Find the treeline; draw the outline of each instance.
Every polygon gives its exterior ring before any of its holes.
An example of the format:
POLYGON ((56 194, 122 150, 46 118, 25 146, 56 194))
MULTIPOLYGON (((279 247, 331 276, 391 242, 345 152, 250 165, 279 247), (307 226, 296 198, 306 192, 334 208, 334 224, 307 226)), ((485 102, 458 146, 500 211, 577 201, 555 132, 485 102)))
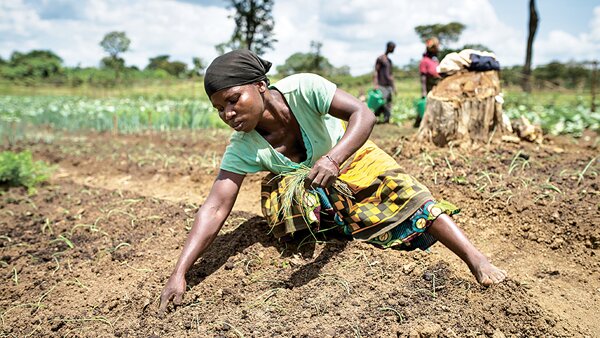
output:
MULTIPOLYGON (((563 63, 554 61, 547 64, 538 66, 532 70, 532 86, 536 89, 556 89, 560 88, 573 89, 590 88, 592 80, 592 70, 588 62, 571 62, 563 63)), ((506 67, 501 69, 501 79, 504 85, 513 85, 517 86, 522 83, 523 73, 523 66, 506 67)))
MULTIPOLYGON (((192 58, 192 66, 180 61, 171 61, 169 55, 160 55, 149 59, 147 66, 142 69, 135 66, 127 66, 124 59, 115 53, 101 59, 98 67, 71 67, 65 66, 61 57, 49 50, 33 50, 26 53, 14 51, 8 60, 0 59, 0 79, 20 85, 32 86, 42 84, 77 87, 85 84, 100 87, 111 87, 119 85, 127 85, 148 80, 181 79, 201 77, 206 66, 204 60, 198 57, 192 58)), ((327 58, 320 54, 320 43, 314 42, 312 46, 316 49, 306 53, 295 53, 288 58, 285 63, 277 67, 278 76, 283 76, 300 72, 313 72, 329 77, 336 77, 351 78, 349 66, 334 67, 327 58)))
MULTIPOLYGON (((143 70, 135 66, 126 66, 124 60, 119 57, 113 58, 109 56, 102 59, 98 67, 66 67, 62 59, 52 51, 44 50, 33 50, 26 53, 14 51, 8 60, 0 59, 0 79, 20 85, 33 86, 43 84, 75 87, 85 85, 104 87, 112 87, 118 85, 126 85, 150 80, 181 79, 201 77, 205 68, 205 62, 200 58, 193 58, 191 65, 178 61, 171 61, 169 55, 160 55, 149 59, 148 65, 143 70)), ((284 64, 277 66, 276 70, 279 77, 299 72, 312 72, 319 73, 347 86, 369 86, 373 77, 369 74, 354 77, 350 75, 348 66, 334 67, 327 58, 320 54, 320 44, 315 42, 309 53, 296 53, 291 55, 284 64)), ((591 69, 586 63, 576 62, 563 63, 555 61, 536 67, 533 71, 533 86, 539 89, 554 89, 559 88, 578 89, 591 87, 591 69)), ((522 78, 522 66, 502 67, 501 74, 503 85, 520 85, 522 78)), ((398 79, 418 77, 418 60, 413 60, 409 64, 395 69, 394 74, 398 79)))
POLYGON ((8 60, 0 59, 0 78, 21 85, 29 85, 48 84, 60 86, 69 86, 76 87, 85 84, 102 87, 110 87, 120 84, 128 84, 145 80, 157 80, 169 78, 188 78, 201 76, 204 68, 203 61, 199 58, 193 58, 193 64, 190 68, 186 63, 178 61, 170 61, 168 55, 161 55, 150 59, 148 65, 143 69, 133 66, 126 66, 122 58, 116 58, 106 57, 101 60, 99 67, 68 67, 63 64, 63 59, 50 50, 33 50, 26 53, 14 51, 8 60))

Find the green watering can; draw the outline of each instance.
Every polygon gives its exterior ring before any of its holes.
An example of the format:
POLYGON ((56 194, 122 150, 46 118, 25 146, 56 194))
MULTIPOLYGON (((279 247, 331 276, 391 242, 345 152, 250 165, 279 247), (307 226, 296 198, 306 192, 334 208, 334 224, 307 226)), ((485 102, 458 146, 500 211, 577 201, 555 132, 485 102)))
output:
POLYGON ((422 119, 426 109, 426 98, 421 98, 419 99, 414 101, 414 105, 418 115, 422 119))
POLYGON ((367 98, 366 102, 368 107, 374 112, 375 112, 385 104, 385 99, 384 99, 382 91, 378 89, 370 89, 367 94, 367 98))

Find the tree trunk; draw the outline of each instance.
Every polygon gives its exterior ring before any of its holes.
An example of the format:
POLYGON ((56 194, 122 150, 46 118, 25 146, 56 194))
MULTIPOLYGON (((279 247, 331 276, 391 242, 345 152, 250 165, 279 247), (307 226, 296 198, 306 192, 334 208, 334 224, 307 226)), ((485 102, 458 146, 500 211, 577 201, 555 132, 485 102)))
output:
POLYGON ((522 87, 525 92, 530 93, 532 89, 531 82, 531 62, 533 50, 533 41, 537 30, 538 24, 538 15, 536 9, 534 0, 530 0, 529 9, 529 31, 527 43, 526 56, 525 65, 524 63, 523 72, 522 87))
POLYGON ((417 135, 417 140, 432 142, 439 146, 444 146, 451 142, 487 142, 494 135, 501 135, 506 132, 512 132, 510 125, 503 122, 501 90, 498 72, 493 71, 485 72, 466 72, 458 73, 443 79, 430 92, 427 96, 427 104, 425 113, 417 135))

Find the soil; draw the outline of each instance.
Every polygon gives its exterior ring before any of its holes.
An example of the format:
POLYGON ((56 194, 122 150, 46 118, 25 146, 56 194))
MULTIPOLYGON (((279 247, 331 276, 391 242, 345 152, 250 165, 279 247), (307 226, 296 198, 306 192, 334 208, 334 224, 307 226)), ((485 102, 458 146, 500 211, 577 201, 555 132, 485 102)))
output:
POLYGON ((542 145, 527 143, 512 144, 493 139, 489 144, 443 148, 412 142, 413 129, 378 124, 372 139, 396 158, 403 168, 429 187, 435 196, 451 201, 463 210, 454 218, 472 240, 495 264, 509 272, 506 282, 487 288, 479 286, 461 261, 439 243, 426 252, 382 250, 368 244, 337 238, 317 242, 308 238, 282 244, 271 237, 258 205, 261 174, 247 177, 233 212, 213 244, 187 275, 188 289, 182 305, 158 316, 159 295, 177 259, 197 209, 209 192, 229 132, 178 132, 124 136, 97 134, 73 135, 45 134, 30 142, 22 142, 5 149, 31 151, 35 158, 57 166, 51 181, 31 195, 23 188, 8 188, 0 197, 0 272, 4 279, 0 287, 0 336, 157 337, 279 337, 599 337, 600 323, 596 318, 600 310, 600 166, 597 134, 586 132, 582 138, 546 137, 542 145))

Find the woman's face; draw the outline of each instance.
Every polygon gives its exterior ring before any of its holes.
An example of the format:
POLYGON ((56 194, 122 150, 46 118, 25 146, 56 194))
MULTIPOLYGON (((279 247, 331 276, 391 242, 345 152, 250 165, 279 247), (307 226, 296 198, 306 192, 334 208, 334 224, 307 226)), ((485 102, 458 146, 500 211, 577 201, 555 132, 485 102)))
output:
POLYGON ((262 95, 266 89, 266 85, 263 81, 257 83, 232 87, 221 90, 213 94, 210 98, 213 105, 217 110, 221 119, 236 131, 249 132, 255 129, 261 118, 265 108, 262 95))

